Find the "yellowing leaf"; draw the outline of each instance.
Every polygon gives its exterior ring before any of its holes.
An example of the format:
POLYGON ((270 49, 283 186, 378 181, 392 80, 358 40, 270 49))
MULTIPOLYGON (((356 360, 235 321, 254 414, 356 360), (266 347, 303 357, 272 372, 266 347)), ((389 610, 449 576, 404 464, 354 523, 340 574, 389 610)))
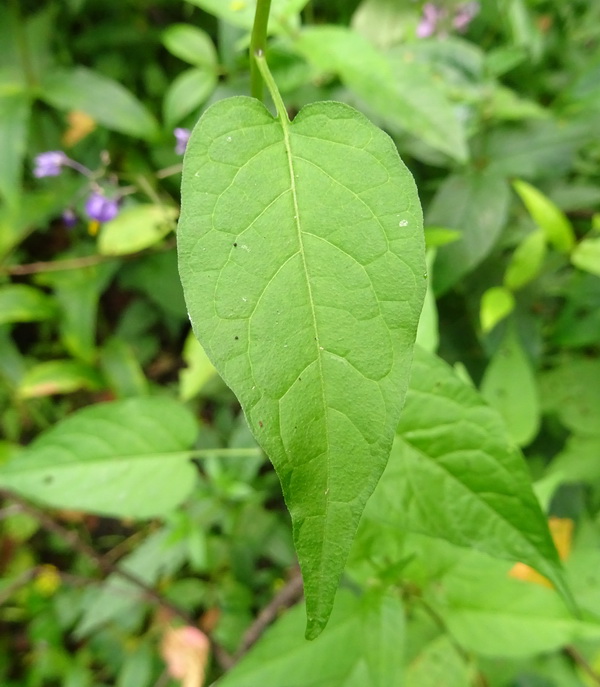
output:
MULTIPOLYGON (((572 541, 574 522, 570 519, 551 517, 549 520, 549 528, 558 553, 561 560, 566 560, 570 553, 572 541)), ((529 566, 523 563, 518 563, 509 571, 509 576, 517 579, 553 588, 554 585, 544 576, 539 573, 529 566)))
POLYGON ((62 142, 64 146, 68 148, 73 146, 83 139, 96 129, 96 121, 88 114, 80 110, 74 110, 68 113, 67 120, 69 125, 62 137, 62 142))
POLYGON ((161 646, 161 654, 167 665, 167 670, 172 677, 181 680, 182 687, 202 687, 209 658, 210 644, 206 635, 198 629, 192 626, 185 626, 177 628, 168 627, 164 634, 161 646))

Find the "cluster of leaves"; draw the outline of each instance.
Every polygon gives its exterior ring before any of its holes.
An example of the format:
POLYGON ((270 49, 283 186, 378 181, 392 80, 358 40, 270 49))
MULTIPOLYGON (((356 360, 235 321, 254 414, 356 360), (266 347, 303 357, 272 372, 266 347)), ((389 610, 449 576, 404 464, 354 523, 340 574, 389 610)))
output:
MULTIPOLYGON (((303 340, 296 332, 302 295, 291 278, 277 284, 290 312, 272 303, 257 326, 269 345, 249 352, 256 379, 279 401, 270 405, 251 391, 237 349, 251 343, 240 325, 293 255, 284 211, 270 201, 282 194, 276 156, 248 166, 258 149, 245 128, 262 127, 275 156, 281 130, 255 102, 223 99, 249 93, 248 46, 256 2, 245 0, 158 1, 148 6, 86 1, 0 7, 0 197, 0 483, 3 499, 0 560, 0 682, 7 686, 201 685, 204 677, 226 687, 310 685, 583 686, 600 682, 600 314, 600 7, 586 1, 504 0, 493 3, 420 3, 404 0, 272 1, 267 61, 291 116, 314 101, 335 100, 345 105, 306 108, 282 137, 320 137, 319 145, 297 143, 297 158, 322 168, 323 177, 298 166, 301 208, 316 235, 324 222, 346 226, 352 205, 334 182, 374 210, 369 188, 378 182, 361 155, 367 149, 399 175, 374 127, 346 106, 357 108, 388 133, 416 180, 424 210, 428 276, 407 296, 416 311, 428 283, 409 382, 407 360, 399 376, 409 388, 388 463, 362 515, 364 492, 336 523, 318 518, 357 484, 372 491, 377 480, 352 459, 384 461, 373 448, 401 397, 380 383, 380 402, 369 385, 386 376, 385 338, 369 318, 355 330, 359 350, 369 341, 378 349, 354 358, 335 339, 347 324, 334 299, 345 298, 370 312, 360 269, 377 251, 367 240, 345 242, 348 291, 337 293, 341 269, 324 242, 315 253, 315 291, 332 314, 321 344, 364 373, 347 387, 335 382, 335 406, 354 426, 335 425, 331 486, 311 460, 303 473, 285 471, 288 447, 302 446, 309 428, 317 457, 323 432, 318 416, 296 399, 298 370, 312 383, 303 340), (172 130, 186 131, 215 102, 189 143, 180 246, 188 307, 207 352, 190 332, 174 247, 180 165, 172 130), (350 553, 328 627, 316 641, 304 640, 305 609, 298 603, 265 632, 260 613, 274 619, 272 597, 291 604, 298 587, 294 543, 304 570, 311 635, 323 628, 347 549, 350 553), (220 238, 192 235, 198 217, 210 215, 216 226, 225 211, 232 236, 224 237, 236 260, 219 264, 220 238), (262 216, 280 229, 281 243, 250 250, 235 238, 262 216), (295 528, 287 517, 279 481, 212 360, 239 395, 252 429, 276 464, 295 528), (62 150, 58 175, 36 180, 36 155, 62 150), (198 250, 207 250, 223 284, 197 277, 198 250), (242 302, 235 300, 233 265, 255 278, 242 302), (204 163, 208 145, 234 172, 204 163), (90 197, 114 201, 109 216, 90 207, 90 197), (564 565, 563 574, 545 522, 547 515, 564 565), (282 417, 281 435, 270 434, 269 420, 282 417), (234 129, 245 136, 242 149, 227 137, 234 129), (299 369, 284 368, 289 344, 299 369), (236 185, 228 178, 243 165, 247 175, 236 185), (339 161, 332 141, 353 151, 339 161), (321 525, 314 532, 303 524, 312 517, 321 525), (330 528, 325 549, 318 530, 330 528), (322 118, 311 130, 310 111, 322 118)), ((412 185, 403 177, 400 226, 419 227, 412 185)), ((365 268, 381 303, 399 285, 365 268)), ((408 309, 396 336, 410 347, 410 317, 408 309)), ((406 243, 408 266, 420 265, 417 249, 406 243)))

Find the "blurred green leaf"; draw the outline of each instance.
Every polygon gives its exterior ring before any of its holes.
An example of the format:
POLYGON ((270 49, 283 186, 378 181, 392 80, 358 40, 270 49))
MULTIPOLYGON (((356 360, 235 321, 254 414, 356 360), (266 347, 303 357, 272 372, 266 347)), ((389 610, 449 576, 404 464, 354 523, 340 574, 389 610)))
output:
POLYGON ((600 426, 600 360, 593 358, 564 357, 557 366, 552 369, 542 372, 540 376, 540 395, 543 411, 556 414, 567 428, 577 433, 588 434, 598 434, 600 426))
POLYGON ((0 484, 25 496, 54 507, 75 509, 123 517, 146 518, 166 514, 186 498, 194 485, 195 470, 190 461, 190 448, 197 435, 197 423, 188 409, 167 397, 145 397, 94 405, 71 415, 35 439, 30 446, 0 470, 0 484))
POLYGON ((538 276, 542 268, 546 254, 546 236, 543 230, 540 229, 527 235, 520 243, 511 257, 504 278, 504 283, 507 288, 513 290, 518 290, 530 282, 538 276))
POLYGON ((109 129, 144 139, 152 139, 158 134, 158 126, 154 117, 134 95, 118 82, 84 67, 79 66, 73 69, 55 70, 43 80, 40 97, 55 107, 66 111, 81 110, 109 129))
POLYGON ((92 390, 98 390, 104 387, 104 380, 95 368, 82 362, 70 360, 55 360, 36 364, 25 373, 18 386, 17 391, 20 398, 32 398, 60 394, 66 394, 83 389, 92 390))
POLYGON ((428 643, 409 665, 406 672, 405 687, 463 687, 472 684, 473 672, 471 667, 449 637, 441 636, 428 643))
POLYGON ((326 685, 330 687, 387 687, 401 683, 403 670, 404 615, 401 602, 393 596, 370 591, 361 600, 346 590, 339 590, 327 631, 318 639, 311 642, 303 638, 304 609, 300 605, 290 610, 270 628, 255 646, 220 682, 221 687, 247 687, 254 684, 263 687, 306 687, 310 685, 326 685))
POLYGON ((569 253, 575 245, 575 238, 573 229, 568 219, 556 205, 537 189, 526 182, 519 180, 514 180, 513 186, 521 198, 531 216, 538 226, 544 231, 547 241, 555 247, 560 252, 569 253))
MULTIPOLYGON (((250 30, 253 24, 256 5, 256 0, 188 0, 189 2, 218 17, 229 24, 250 30)), ((284 32, 289 25, 290 20, 307 4, 308 0, 272 0, 269 18, 269 33, 284 32)))
MULTIPOLYGON (((60 332, 63 344, 70 354, 89 363, 94 362, 96 347, 96 332, 98 324, 98 304, 103 291, 109 283, 119 266, 116 261, 84 266, 74 269, 45 272, 36 276, 37 283, 53 288, 53 294, 60 307, 60 332)), ((86 256, 87 247, 81 245, 81 252, 78 248, 75 253, 63 254, 63 257, 74 258, 86 256)))
POLYGON ((178 209, 171 206, 146 204, 141 204, 125 208, 113 219, 103 224, 98 240, 98 248, 101 255, 125 255, 138 252, 155 244, 161 240, 175 228, 175 221, 178 215, 178 209))
POLYGON ((514 326, 509 325, 501 342, 485 371, 481 384, 481 392, 486 401, 500 413, 504 420, 511 440, 520 446, 526 446, 534 439, 538 432, 540 423, 540 404, 536 378, 530 361, 522 346, 514 326))
POLYGON ((204 350, 191 330, 185 341, 182 354, 184 362, 186 366, 179 372, 180 395, 181 399, 185 401, 189 400, 198 394, 209 380, 217 376, 217 372, 204 350))
POLYGON ((162 33, 162 42, 169 52, 192 65, 199 67, 207 67, 214 72, 217 62, 217 56, 215 46, 209 35, 198 27, 188 24, 172 24, 162 33))
MULTIPOLYGON (((104 625, 119 618, 130 616, 135 613, 144 613, 147 607, 144 603, 148 599, 145 590, 114 572, 107 579, 97 594, 85 605, 84 612, 75 629, 75 637, 80 638, 95 634, 97 639, 98 629, 104 625)), ((172 530, 163 528, 152 533, 131 553, 123 557, 119 562, 119 568, 133 575, 149 586, 154 587, 162 576, 168 576, 178 569, 185 560, 186 542, 174 540, 172 530)))
POLYGON ((119 338, 113 337, 104 343, 100 352, 100 366, 109 386, 118 398, 125 398, 145 395, 148 391, 148 382, 131 346, 119 338))
POLYGON ((508 316, 513 310, 515 306, 515 300, 511 291, 503 287, 491 287, 484 292, 481 299, 480 310, 480 320, 482 331, 485 334, 492 330, 497 324, 508 316))
POLYGON ((166 125, 171 127, 177 124, 188 115, 200 107, 209 97, 217 85, 217 79, 215 73, 206 69, 192 68, 178 75, 170 85, 165 95, 163 106, 164 117, 166 125))
POLYGON ((578 640, 598 640, 600 636, 600 622, 594 618, 577 619, 570 614, 555 591, 544 586, 509 577, 509 567, 476 551, 470 551, 463 554, 440 580, 427 589, 426 601, 433 605, 455 640, 466 649, 486 656, 523 658, 554 650, 578 640))
POLYGON ((50 319, 56 316, 57 312, 56 306, 50 297, 42 291, 25 284, 11 284, 4 286, 0 286, 0 324, 39 321, 50 319))
POLYGON ((11 207, 18 204, 22 173, 22 163, 26 151, 29 121, 30 117, 30 98, 26 93, 16 92, 12 94, 0 95, 0 149, 2 153, 0 160, 0 193, 11 207))
MULTIPOLYGON (((405 131, 460 162, 464 162, 468 157, 465 132, 452 105, 444 96, 430 71, 424 65, 409 61, 403 56, 392 62, 356 32, 336 26, 305 27, 296 43, 297 48, 322 71, 335 74, 387 123, 405 131)), ((441 221, 440 226, 450 226, 441 221)))
POLYGON ((575 246, 571 256, 571 263, 578 268, 592 274, 600 277, 600 238, 585 238, 575 246))
POLYGON ((508 184, 503 177, 483 172, 471 172, 464 174, 455 174, 447 177, 439 188, 426 214, 426 225, 431 225, 447 227, 461 232, 461 240, 439 247, 434 272, 434 289, 437 295, 443 294, 477 266, 492 250, 507 220, 510 197, 508 184))

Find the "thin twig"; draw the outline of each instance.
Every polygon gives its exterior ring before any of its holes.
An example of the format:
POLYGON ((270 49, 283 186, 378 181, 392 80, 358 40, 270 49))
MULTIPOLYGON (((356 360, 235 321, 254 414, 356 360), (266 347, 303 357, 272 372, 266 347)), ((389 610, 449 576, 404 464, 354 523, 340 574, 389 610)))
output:
POLYGON ((569 645, 564 648, 564 651, 596 685, 600 685, 600 676, 593 668, 579 651, 574 646, 569 645))
POLYGON ((117 256, 93 255, 76 258, 54 261, 43 262, 41 261, 27 264, 2 267, 0 270, 6 274, 18 276, 33 274, 42 272, 61 271, 83 268, 118 259, 117 256))
POLYGON ((235 662, 239 661, 260 638, 269 625, 276 619, 281 610, 291 607, 302 598, 303 592, 303 583, 299 568, 296 568, 291 578, 259 614, 243 636, 240 646, 234 657, 235 662))
POLYGON ((20 505, 22 511, 31 515, 37 519, 43 528, 59 537, 77 552, 91 560, 105 574, 115 574, 130 582, 144 592, 145 596, 162 607, 169 610, 187 624, 193 625, 194 623, 190 616, 183 610, 160 595, 151 586, 135 575, 105 559, 84 541, 80 537, 75 530, 67 529, 42 510, 31 504, 12 492, 0 489, 0 497, 10 500, 20 505))

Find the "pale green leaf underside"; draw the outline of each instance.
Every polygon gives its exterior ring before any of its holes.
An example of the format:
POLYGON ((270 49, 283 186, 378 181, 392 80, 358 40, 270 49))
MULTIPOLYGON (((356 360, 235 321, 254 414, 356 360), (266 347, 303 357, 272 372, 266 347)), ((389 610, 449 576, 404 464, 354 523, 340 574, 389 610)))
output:
POLYGON ((140 518, 163 515, 184 500, 193 487, 195 470, 189 459, 189 450, 197 434, 196 422, 185 407, 167 398, 133 398, 128 400, 94 405, 75 413, 42 435, 0 470, 0 485, 55 507, 75 509, 122 517, 140 518))
POLYGON ((426 284, 421 213, 415 186, 390 139, 353 108, 337 103, 319 103, 305 107, 291 124, 276 119, 256 100, 240 97, 218 102, 204 114, 192 135, 184 163, 181 216, 178 232, 180 272, 193 328, 216 368, 240 400, 253 433, 275 465, 293 521, 295 543, 304 576, 309 636, 316 636, 327 621, 339 579, 364 505, 385 467, 406 388, 415 333, 426 284))

